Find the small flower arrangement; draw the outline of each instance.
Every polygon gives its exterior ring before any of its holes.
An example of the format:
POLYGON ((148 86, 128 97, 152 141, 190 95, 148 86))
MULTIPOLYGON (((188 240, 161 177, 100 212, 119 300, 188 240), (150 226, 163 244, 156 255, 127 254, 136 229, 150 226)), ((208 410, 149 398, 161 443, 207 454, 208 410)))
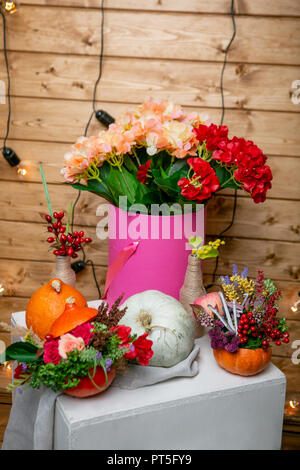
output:
POLYGON ((103 302, 100 306, 97 315, 91 320, 79 325, 58 337, 48 334, 43 341, 31 330, 22 328, 12 332, 16 334, 23 334, 25 341, 13 343, 6 349, 6 360, 17 360, 18 364, 15 370, 13 383, 9 386, 9 390, 16 388, 21 392, 23 387, 27 385, 38 389, 42 384, 56 392, 62 390, 67 392, 79 386, 82 378, 89 378, 95 388, 101 390, 93 379, 99 366, 103 371, 107 382, 109 373, 113 370, 121 370, 126 368, 127 361, 135 361, 141 365, 147 366, 153 354, 151 340, 147 339, 148 332, 138 337, 131 334, 131 328, 118 323, 125 313, 126 309, 118 309, 122 298, 121 296, 110 309, 107 303, 103 302))
POLYGON ((202 237, 192 237, 189 239, 189 243, 193 246, 192 253, 191 255, 196 257, 200 259, 214 258, 219 256, 219 254, 218 249, 219 249, 221 245, 225 245, 225 241, 221 241, 220 239, 217 239, 213 241, 207 242, 209 243, 205 245, 201 245, 203 241, 202 237))
POLYGON ((216 192, 225 188, 242 189, 250 194, 255 203, 263 202, 266 198, 266 193, 271 187, 272 174, 270 168, 266 163, 267 158, 253 142, 237 137, 229 138, 227 126, 217 126, 198 114, 185 112, 182 107, 166 102, 150 99, 132 111, 128 111, 97 136, 80 138, 73 146, 70 152, 65 155, 65 163, 62 172, 65 179, 77 189, 87 190, 97 194, 117 206, 121 195, 126 195, 129 204, 140 203, 148 207, 152 204, 163 203, 171 204, 206 203, 216 192))
POLYGON ((272 342, 279 346, 283 343, 289 343, 289 335, 286 320, 278 317, 278 306, 277 302, 282 295, 271 279, 264 279, 263 271, 259 271, 255 280, 249 279, 246 268, 239 274, 237 268, 234 264, 232 276, 220 277, 222 292, 208 294, 198 301, 198 305, 192 305, 194 314, 200 324, 210 328, 209 333, 212 349, 224 349, 232 354, 242 348, 255 350, 261 348, 268 351, 272 342))

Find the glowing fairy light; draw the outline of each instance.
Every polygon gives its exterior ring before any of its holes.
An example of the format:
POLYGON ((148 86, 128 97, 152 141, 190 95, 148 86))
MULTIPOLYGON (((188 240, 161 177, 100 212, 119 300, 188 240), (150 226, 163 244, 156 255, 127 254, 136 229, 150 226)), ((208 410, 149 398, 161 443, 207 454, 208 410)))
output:
POLYGON ((19 5, 16 2, 12 1, 2 1, 1 4, 2 9, 7 13, 9 14, 13 14, 17 12, 18 10, 19 5))
POLYGON ((298 402, 295 400, 290 400, 289 402, 289 406, 294 410, 296 410, 299 406, 299 402, 298 402))
POLYGON ((291 307, 292 312, 296 313, 297 312, 299 307, 298 306, 300 302, 300 300, 298 300, 298 301, 294 303, 291 307))
POLYGON ((11 280, 8 281, 4 280, 0 280, 0 297, 3 296, 12 296, 14 292, 13 285, 13 281, 11 280))

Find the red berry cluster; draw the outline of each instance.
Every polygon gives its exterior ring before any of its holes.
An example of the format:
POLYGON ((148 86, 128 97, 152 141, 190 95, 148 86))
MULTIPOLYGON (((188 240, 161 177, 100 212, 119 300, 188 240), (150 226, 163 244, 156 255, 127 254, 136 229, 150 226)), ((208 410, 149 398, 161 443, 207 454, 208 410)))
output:
POLYGON ((265 324, 262 328, 259 337, 263 340, 262 343, 263 348, 267 348, 268 347, 270 342, 272 341, 278 346, 280 346, 282 342, 286 344, 289 343, 289 333, 280 331, 281 330, 277 328, 279 322, 275 321, 272 325, 268 324, 265 324))
POLYGON ((238 327, 238 335, 242 344, 246 343, 247 342, 249 337, 257 338, 258 334, 258 330, 255 319, 254 320, 253 315, 251 311, 250 312, 242 314, 238 327))
POLYGON ((278 321, 275 319, 270 320, 265 323, 261 325, 257 325, 255 318, 254 319, 253 314, 251 311, 242 315, 238 327, 238 335, 242 345, 248 342, 249 337, 257 338, 258 336, 261 342, 263 349, 268 349, 271 341, 272 341, 278 346, 280 346, 282 342, 287 344, 289 341, 289 333, 280 330, 278 321))
POLYGON ((84 231, 75 231, 71 234, 70 232, 66 234, 66 226, 63 225, 62 220, 64 216, 64 212, 59 213, 55 212, 53 214, 53 219, 49 214, 45 215, 46 221, 50 224, 47 228, 48 232, 53 233, 53 236, 49 237, 47 240, 48 243, 53 244, 50 247, 54 249, 53 253, 57 256, 66 256, 68 255, 73 258, 77 258, 78 256, 77 252, 81 250, 83 243, 89 243, 92 241, 89 237, 84 238, 84 231))

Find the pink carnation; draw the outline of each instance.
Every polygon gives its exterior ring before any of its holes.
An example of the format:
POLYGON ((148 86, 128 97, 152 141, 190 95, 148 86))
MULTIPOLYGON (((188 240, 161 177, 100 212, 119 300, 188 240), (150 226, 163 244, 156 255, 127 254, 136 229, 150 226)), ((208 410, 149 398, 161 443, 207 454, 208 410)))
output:
POLYGON ((86 346, 88 344, 90 340, 93 335, 93 331, 92 333, 93 328, 91 324, 92 323, 87 323, 78 326, 70 332, 74 337, 78 338, 78 337, 83 339, 86 346))
POLYGON ((58 364, 61 358, 59 352, 58 347, 58 343, 55 339, 50 341, 46 341, 44 344, 44 353, 43 358, 45 363, 52 363, 56 365, 58 364))

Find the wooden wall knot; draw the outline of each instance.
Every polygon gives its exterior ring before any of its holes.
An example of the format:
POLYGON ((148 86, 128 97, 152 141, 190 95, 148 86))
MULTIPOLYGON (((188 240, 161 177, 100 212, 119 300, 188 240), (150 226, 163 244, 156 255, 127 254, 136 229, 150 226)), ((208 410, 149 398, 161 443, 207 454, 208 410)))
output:
POLYGON ((300 278, 300 266, 289 266, 288 272, 292 279, 296 279, 296 280, 300 278))
POLYGON ((278 222, 274 216, 269 216, 271 217, 267 217, 263 222, 263 225, 273 225, 278 222))
POLYGON ((279 257, 273 252, 266 255, 265 261, 266 259, 266 265, 274 265, 279 261, 279 257))
POLYGON ((243 77, 247 75, 249 71, 249 66, 248 66, 245 64, 240 64, 236 66, 235 71, 236 75, 240 76, 238 77, 243 77))
POLYGON ((298 224, 299 225, 294 225, 290 226, 290 230, 296 234, 300 234, 300 225, 298 224))

